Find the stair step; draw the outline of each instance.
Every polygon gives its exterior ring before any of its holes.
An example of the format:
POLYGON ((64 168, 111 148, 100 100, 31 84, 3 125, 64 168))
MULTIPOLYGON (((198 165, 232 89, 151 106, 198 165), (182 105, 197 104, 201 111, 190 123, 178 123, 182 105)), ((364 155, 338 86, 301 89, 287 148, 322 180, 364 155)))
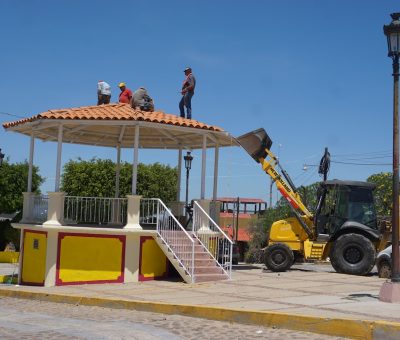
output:
POLYGON ((223 269, 219 267, 215 266, 211 267, 209 266, 207 267, 195 266, 194 271, 195 275, 198 274, 224 274, 223 269))
POLYGON ((224 271, 212 257, 207 250, 193 234, 189 231, 190 237, 183 231, 162 231, 161 236, 157 234, 157 242, 161 248, 171 261, 173 265, 187 282, 192 282, 190 275, 193 269, 194 275, 194 282, 202 282, 226 280, 230 278, 228 276, 224 271), (193 241, 189 238, 191 237, 196 241, 193 248, 193 241), (192 252, 194 248, 194 253, 192 252))
POLYGON ((205 282, 216 281, 228 280, 230 278, 225 274, 199 274, 195 275, 195 283, 205 282))
MULTIPOLYGON (((188 245, 192 246, 193 242, 189 239, 185 239, 181 238, 177 239, 173 238, 164 237, 165 241, 170 244, 184 245, 188 245)), ((197 241, 195 241, 195 245, 202 245, 197 241)))
MULTIPOLYGON (((205 260, 209 259, 212 260, 212 259, 208 253, 204 252, 195 252, 194 255, 194 259, 197 260, 197 259, 201 260, 205 260)), ((180 257, 178 258, 189 260, 193 259, 192 258, 192 252, 179 252, 175 254, 180 257)))
MULTIPOLYGON (((174 249, 186 249, 186 251, 192 251, 193 246, 191 245, 183 245, 179 244, 169 243, 170 247, 174 249)), ((195 251, 204 250, 204 246, 200 245, 194 245, 194 249, 195 251)))
POLYGON ((216 266, 216 263, 214 259, 196 259, 195 257, 195 267, 199 266, 200 267, 210 267, 216 266))

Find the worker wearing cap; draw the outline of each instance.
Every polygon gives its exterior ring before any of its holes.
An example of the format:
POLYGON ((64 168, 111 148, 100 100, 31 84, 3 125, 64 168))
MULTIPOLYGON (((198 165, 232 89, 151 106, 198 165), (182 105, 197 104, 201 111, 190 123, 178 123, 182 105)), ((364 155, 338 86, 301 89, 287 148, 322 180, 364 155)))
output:
POLYGON ((196 81, 194 76, 190 67, 186 67, 184 71, 185 75, 186 76, 184 81, 183 82, 182 89, 181 91, 182 97, 179 104, 180 112, 180 116, 185 119, 185 112, 184 107, 186 107, 186 111, 187 113, 186 118, 191 119, 191 111, 192 113, 191 105, 191 101, 192 97, 194 94, 194 90, 196 85, 196 81))
POLYGON ((130 104, 132 103, 132 92, 130 89, 126 88, 126 84, 124 82, 120 82, 118 86, 119 87, 121 91, 119 97, 119 103, 123 103, 130 104))
POLYGON ((97 105, 105 104, 109 104, 110 103, 111 95, 111 88, 109 84, 102 80, 99 80, 97 86, 97 90, 98 100, 97 105))

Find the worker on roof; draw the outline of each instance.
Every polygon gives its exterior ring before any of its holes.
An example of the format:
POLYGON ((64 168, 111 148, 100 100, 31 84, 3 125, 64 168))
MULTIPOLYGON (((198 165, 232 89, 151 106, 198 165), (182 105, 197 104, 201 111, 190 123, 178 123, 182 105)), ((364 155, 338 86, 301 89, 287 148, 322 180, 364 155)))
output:
POLYGON ((106 82, 102 80, 99 80, 97 86, 97 90, 98 100, 97 105, 105 104, 109 104, 110 103, 111 95, 111 89, 110 85, 106 82))
POLYGON ((181 91, 182 97, 179 104, 180 112, 180 116, 185 119, 185 112, 184 107, 186 107, 186 110, 187 114, 186 118, 191 119, 191 111, 192 113, 191 105, 191 101, 193 94, 194 96, 194 91, 196 84, 196 80, 193 74, 192 75, 192 70, 190 67, 186 67, 184 71, 185 75, 185 79, 183 82, 182 89, 181 91))
POLYGON ((121 91, 119 97, 119 103, 132 104, 132 99, 133 95, 131 90, 127 88, 125 83, 124 82, 120 82, 118 86, 119 87, 121 91))
POLYGON ((131 106, 135 109, 139 109, 142 111, 146 111, 150 112, 154 111, 154 104, 153 99, 149 96, 147 90, 143 87, 141 87, 135 91, 133 95, 132 104, 131 106))

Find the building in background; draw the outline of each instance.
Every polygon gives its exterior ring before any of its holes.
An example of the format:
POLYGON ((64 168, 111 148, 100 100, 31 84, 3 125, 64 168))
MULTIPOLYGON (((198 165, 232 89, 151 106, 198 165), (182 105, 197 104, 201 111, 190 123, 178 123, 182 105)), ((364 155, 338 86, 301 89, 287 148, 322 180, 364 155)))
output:
POLYGON ((216 199, 220 202, 220 207, 219 224, 224 231, 232 238, 239 247, 240 261, 244 261, 244 255, 248 248, 248 243, 250 240, 249 228, 259 216, 263 214, 267 208, 267 204, 264 200, 257 198, 224 197, 216 199))

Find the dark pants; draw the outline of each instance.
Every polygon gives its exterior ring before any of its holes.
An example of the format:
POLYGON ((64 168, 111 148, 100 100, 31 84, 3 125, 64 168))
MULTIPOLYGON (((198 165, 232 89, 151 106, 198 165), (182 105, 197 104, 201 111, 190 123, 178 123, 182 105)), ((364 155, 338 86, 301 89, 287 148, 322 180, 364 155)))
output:
POLYGON ((111 95, 104 95, 100 94, 99 96, 98 94, 98 100, 97 105, 105 104, 109 104, 110 102, 111 95))
POLYGON ((185 118, 185 112, 184 107, 186 107, 187 115, 186 119, 191 119, 191 114, 192 110, 191 109, 191 101, 192 97, 194 94, 194 92, 186 92, 182 97, 182 98, 179 104, 180 114, 181 117, 185 118))

